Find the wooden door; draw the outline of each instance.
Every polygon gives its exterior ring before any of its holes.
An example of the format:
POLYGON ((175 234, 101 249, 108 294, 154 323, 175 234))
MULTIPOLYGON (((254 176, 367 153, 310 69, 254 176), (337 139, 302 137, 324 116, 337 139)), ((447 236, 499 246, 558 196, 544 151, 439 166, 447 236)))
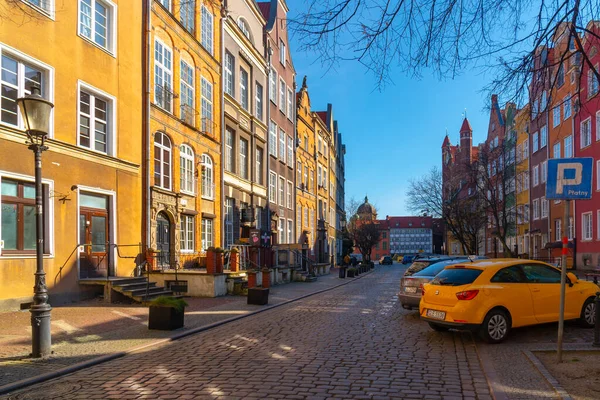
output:
POLYGON ((80 278, 95 278, 111 276, 112 272, 109 268, 109 249, 108 242, 109 222, 107 210, 81 208, 79 216, 80 232, 80 237, 79 244, 83 245, 80 251, 80 278))
POLYGON ((157 215, 156 240, 157 249, 159 252, 157 256, 157 266, 162 269, 170 268, 170 245, 171 231, 170 222, 167 216, 161 212, 157 215))

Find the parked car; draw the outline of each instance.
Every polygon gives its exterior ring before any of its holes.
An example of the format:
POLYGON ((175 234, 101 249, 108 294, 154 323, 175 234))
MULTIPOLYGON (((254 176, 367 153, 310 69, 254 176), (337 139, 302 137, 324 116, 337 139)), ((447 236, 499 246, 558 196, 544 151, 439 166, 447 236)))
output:
MULTIPOLYGON (((560 281, 561 273, 559 269, 539 261, 516 259, 494 259, 471 262, 463 262, 445 267, 431 282, 423 285, 419 310, 421 318, 437 331, 445 331, 451 328, 470 329, 478 333, 488 343, 501 343, 508 335, 512 328, 558 321, 559 317, 560 281)), ((595 310, 594 297, 599 287, 592 282, 581 281, 573 274, 568 272, 567 277, 565 312, 565 320, 577 320, 585 327, 592 328, 595 322, 595 310)))
POLYGON ((379 264, 382 265, 393 265, 393 261, 391 256, 384 256, 379 260, 379 264))
MULTIPOLYGON (((448 259, 438 260, 430 264, 423 269, 411 275, 406 275, 401 278, 400 285, 399 299, 403 308, 407 309, 418 308, 421 297, 421 288, 423 284, 428 283, 447 266, 463 262, 464 258, 458 259, 448 259)), ((488 259, 484 256, 476 256, 476 258, 470 258, 473 259, 488 259)))
POLYGON ((402 260, 402 264, 408 264, 412 263, 413 260, 415 256, 413 255, 404 255, 402 260))
MULTIPOLYGON (((441 256, 434 258, 426 258, 414 260, 410 267, 404 272, 404 276, 410 276, 417 272, 422 270, 432 264, 442 261, 451 259, 455 259, 458 257, 441 256)), ((465 255, 462 259, 466 259, 465 255)))

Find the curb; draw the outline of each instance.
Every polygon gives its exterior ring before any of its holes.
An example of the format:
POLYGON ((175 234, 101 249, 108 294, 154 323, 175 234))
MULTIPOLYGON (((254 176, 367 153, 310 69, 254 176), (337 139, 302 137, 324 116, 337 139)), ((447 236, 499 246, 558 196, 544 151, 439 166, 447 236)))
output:
POLYGON ((560 384, 550 373, 545 367, 539 359, 529 350, 522 350, 525 355, 533 365, 542 375, 550 386, 555 390, 560 399, 565 400, 574 400, 568 393, 560 384))
POLYGON ((325 289, 303 295, 293 299, 245 314, 236 316, 207 325, 202 326, 178 333, 168 338, 162 339, 126 350, 106 355, 93 358, 70 366, 33 377, 17 381, 6 385, 0 386, 0 395, 2 395, 59 377, 70 374, 77 371, 126 356, 143 350, 150 347, 154 347, 178 340, 182 338, 216 328, 217 327, 262 313, 316 295, 333 290, 352 283, 374 272, 374 269, 353 279, 325 289))
POLYGON ((471 339, 473 343, 478 360, 481 366, 487 382, 490 392, 491 397, 495 400, 508 400, 509 398, 498 386, 498 381, 496 376, 496 372, 492 362, 488 358, 486 355, 482 356, 482 355, 472 334, 471 335, 471 339))

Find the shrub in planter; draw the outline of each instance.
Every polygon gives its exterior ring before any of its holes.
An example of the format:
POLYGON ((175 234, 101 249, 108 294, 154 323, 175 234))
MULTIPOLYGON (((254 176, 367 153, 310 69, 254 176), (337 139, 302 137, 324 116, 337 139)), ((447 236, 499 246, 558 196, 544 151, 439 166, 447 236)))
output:
POLYGON ((356 270, 357 272, 356 268, 348 268, 347 272, 347 276, 350 278, 352 278, 356 276, 356 270))
POLYGON ((180 328, 184 326, 184 314, 185 308, 188 304, 182 299, 169 296, 160 296, 150 302, 148 329, 165 330, 172 330, 180 328))
POLYGON ((223 269, 224 251, 222 248, 218 247, 215 250, 216 263, 215 268, 215 273, 223 273, 223 269))

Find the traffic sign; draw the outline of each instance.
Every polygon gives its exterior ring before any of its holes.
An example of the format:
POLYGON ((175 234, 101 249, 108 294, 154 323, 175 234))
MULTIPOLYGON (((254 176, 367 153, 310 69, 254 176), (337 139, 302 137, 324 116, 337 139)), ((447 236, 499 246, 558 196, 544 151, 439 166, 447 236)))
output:
POLYGON ((559 159, 548 159, 547 166, 546 199, 562 200, 579 199, 590 199, 592 195, 592 182, 593 158, 563 158, 559 159))

